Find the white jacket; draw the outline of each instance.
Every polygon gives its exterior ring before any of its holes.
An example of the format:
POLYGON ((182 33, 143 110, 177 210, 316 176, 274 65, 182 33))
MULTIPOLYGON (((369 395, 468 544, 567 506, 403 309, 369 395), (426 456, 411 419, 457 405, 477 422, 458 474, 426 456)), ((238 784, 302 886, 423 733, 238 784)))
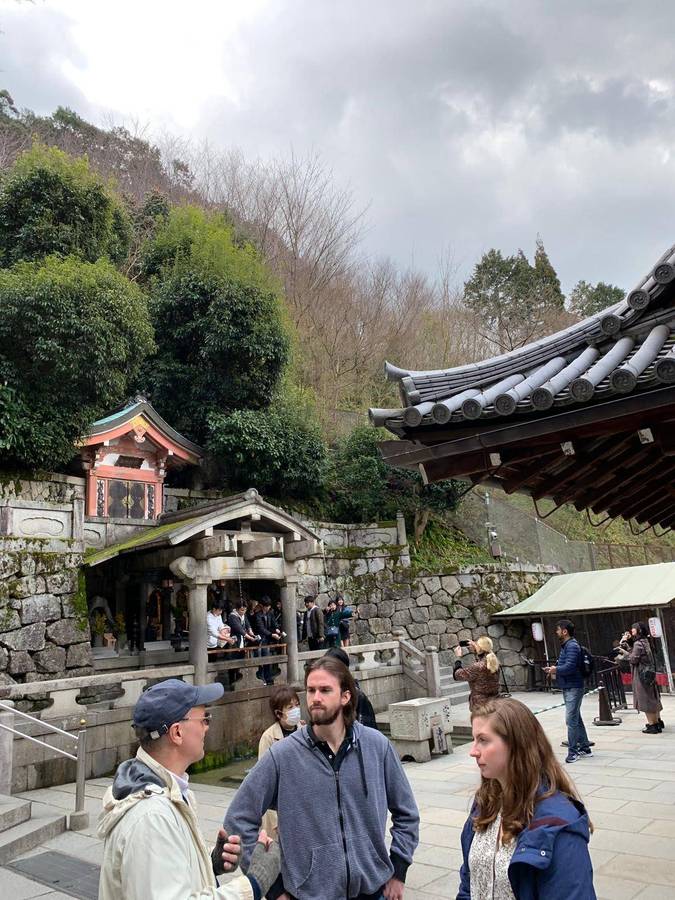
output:
POLYGON ((139 748, 135 759, 121 765, 113 785, 105 794, 97 834, 105 842, 100 876, 99 900, 228 900, 253 900, 254 896, 250 881, 245 877, 240 877, 218 888, 212 868, 210 854, 199 830, 194 795, 188 791, 188 803, 184 800, 177 782, 170 772, 139 748))

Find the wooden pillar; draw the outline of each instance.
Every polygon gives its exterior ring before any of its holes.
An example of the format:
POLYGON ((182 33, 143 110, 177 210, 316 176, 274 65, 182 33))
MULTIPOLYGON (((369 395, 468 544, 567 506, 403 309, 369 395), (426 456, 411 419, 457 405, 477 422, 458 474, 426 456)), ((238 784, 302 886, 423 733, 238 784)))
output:
POLYGON ((194 685, 202 685, 207 683, 208 650, 207 645, 207 582, 200 582, 190 583, 189 590, 189 658, 190 664, 194 666, 194 685))
POLYGON ((286 633, 287 655, 287 683, 292 684, 298 682, 300 678, 298 652, 296 605, 296 598, 297 584, 293 582, 288 582, 281 587, 280 594, 282 605, 282 617, 283 629, 286 633))

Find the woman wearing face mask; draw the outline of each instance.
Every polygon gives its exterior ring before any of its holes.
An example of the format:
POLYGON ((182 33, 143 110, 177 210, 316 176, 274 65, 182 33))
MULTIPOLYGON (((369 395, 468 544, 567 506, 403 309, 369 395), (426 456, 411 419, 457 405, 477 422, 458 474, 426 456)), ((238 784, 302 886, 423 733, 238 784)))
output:
POLYGON ((512 699, 496 699, 472 711, 473 744, 470 753, 479 767, 482 779, 461 837, 463 859, 457 900, 561 900, 595 900, 593 873, 588 847, 592 826, 576 789, 558 761, 538 720, 524 704, 512 699))
MULTIPOLYGON (((258 760, 262 757, 273 744, 288 736, 304 724, 301 719, 300 701, 298 695, 294 689, 288 685, 283 684, 274 688, 270 697, 270 708, 275 719, 274 723, 261 736, 258 749, 258 760)), ((270 810, 264 816, 262 826, 269 836, 276 840, 278 833, 276 812, 270 810)))

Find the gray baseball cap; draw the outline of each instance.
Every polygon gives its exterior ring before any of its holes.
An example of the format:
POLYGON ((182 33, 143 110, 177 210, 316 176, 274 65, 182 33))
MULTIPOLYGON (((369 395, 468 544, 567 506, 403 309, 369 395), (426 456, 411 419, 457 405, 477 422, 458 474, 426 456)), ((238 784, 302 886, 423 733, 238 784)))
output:
POLYGON ((206 685, 194 686, 177 679, 167 679, 147 689, 137 701, 133 715, 133 725, 147 730, 154 739, 158 738, 167 732, 170 725, 182 720, 191 708, 210 704, 221 698, 224 693, 224 686, 218 682, 206 685))

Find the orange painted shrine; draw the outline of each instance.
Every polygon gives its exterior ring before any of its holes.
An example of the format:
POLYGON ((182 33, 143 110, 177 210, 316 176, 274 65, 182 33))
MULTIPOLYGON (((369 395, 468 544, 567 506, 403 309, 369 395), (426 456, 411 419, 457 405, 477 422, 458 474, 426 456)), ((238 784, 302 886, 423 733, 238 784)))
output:
POLYGON ((86 476, 86 515, 90 516, 131 519, 156 519, 161 514, 163 506, 163 484, 168 469, 186 465, 197 465, 202 460, 202 450, 168 425, 145 398, 139 397, 122 409, 93 423, 81 446, 81 457, 86 476))

